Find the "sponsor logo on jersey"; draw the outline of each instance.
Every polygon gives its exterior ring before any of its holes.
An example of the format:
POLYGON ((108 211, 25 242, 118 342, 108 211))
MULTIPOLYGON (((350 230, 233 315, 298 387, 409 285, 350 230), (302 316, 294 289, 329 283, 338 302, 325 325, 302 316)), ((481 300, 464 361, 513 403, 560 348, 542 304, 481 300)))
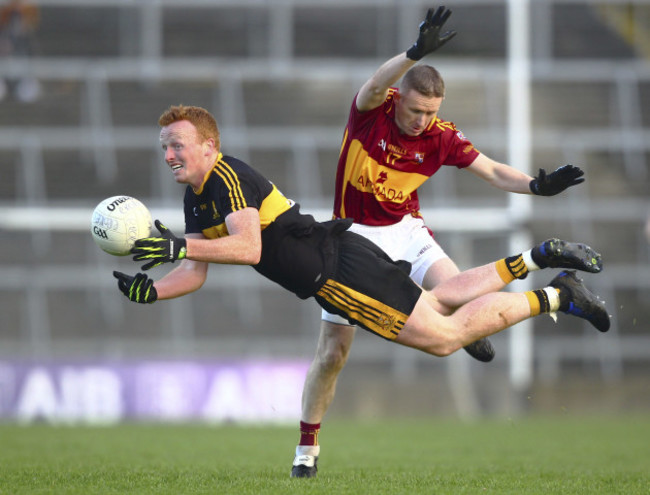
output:
POLYGON ((402 155, 402 156, 407 154, 407 150, 393 144, 389 144, 388 146, 388 150, 393 153, 395 154, 402 155))
POLYGON ((358 176, 357 183, 361 186, 360 190, 371 193, 380 200, 382 199, 394 202, 402 202, 406 199, 402 190, 397 190, 392 188, 383 186, 383 182, 387 181, 388 179, 386 172, 381 172, 379 177, 375 183, 368 177, 358 176))

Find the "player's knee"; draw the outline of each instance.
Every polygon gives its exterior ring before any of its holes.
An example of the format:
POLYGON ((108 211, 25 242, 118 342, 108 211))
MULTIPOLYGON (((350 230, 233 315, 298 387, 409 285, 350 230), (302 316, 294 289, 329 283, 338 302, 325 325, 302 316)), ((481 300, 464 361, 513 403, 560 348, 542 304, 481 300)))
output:
POLYGON ((449 316, 456 310, 458 306, 453 306, 447 301, 439 297, 436 293, 435 287, 433 290, 423 292, 423 296, 429 305, 439 313, 444 316, 449 316))
POLYGON ((445 338, 446 337, 437 338, 435 342, 431 343, 428 347, 427 352, 434 355, 438 357, 446 357, 452 354, 460 349, 463 345, 457 339, 450 336, 451 337, 445 338))
POLYGON ((433 354, 439 357, 446 357, 452 354, 458 350, 459 348, 458 346, 444 345, 439 345, 434 348, 433 354))
POLYGON ((439 301, 439 306, 437 307, 437 311, 444 316, 450 316, 457 308, 458 307, 453 307, 445 304, 439 301))
POLYGON ((349 351, 349 347, 339 342, 331 344, 320 350, 317 356, 319 366, 322 372, 327 373, 338 373, 344 366, 347 361, 349 351))
POLYGON ((329 373, 338 373, 344 366, 347 360, 347 353, 343 352, 340 348, 336 348, 334 349, 330 349, 325 353, 319 356, 319 363, 320 367, 324 372, 329 373))

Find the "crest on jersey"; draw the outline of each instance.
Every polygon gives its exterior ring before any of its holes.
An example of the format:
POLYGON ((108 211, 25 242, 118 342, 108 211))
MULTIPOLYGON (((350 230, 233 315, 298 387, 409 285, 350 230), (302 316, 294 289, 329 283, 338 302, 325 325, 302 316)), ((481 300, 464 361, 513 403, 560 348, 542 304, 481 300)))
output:
POLYGON ((414 156, 416 161, 421 164, 424 160, 424 153, 419 152, 415 152, 414 156))

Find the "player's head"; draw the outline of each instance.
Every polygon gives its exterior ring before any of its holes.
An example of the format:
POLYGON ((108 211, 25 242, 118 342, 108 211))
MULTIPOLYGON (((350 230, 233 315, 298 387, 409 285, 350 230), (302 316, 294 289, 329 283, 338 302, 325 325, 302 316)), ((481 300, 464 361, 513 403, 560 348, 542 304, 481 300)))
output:
POLYGON ((187 183, 195 187, 199 187, 206 173, 213 165, 220 148, 220 137, 216 121, 212 115, 205 109, 198 107, 178 105, 180 106, 172 106, 161 115, 158 122, 161 127, 160 138, 161 145, 165 153, 165 161, 170 167, 177 182, 187 183))
POLYGON ((445 94, 445 86, 443 78, 437 70, 433 67, 428 65, 421 64, 416 65, 406 72, 402 79, 400 86, 400 93, 404 93, 413 90, 427 97, 435 97, 444 98, 445 94))
POLYGON ((440 73, 433 67, 426 65, 416 65, 403 76, 399 93, 396 99, 396 106, 395 121, 401 132, 408 135, 417 136, 423 132, 437 115, 445 95, 445 85, 440 73))
POLYGON ((202 107, 178 105, 179 106, 170 106, 159 118, 158 123, 161 127, 165 127, 175 122, 186 120, 192 123, 196 129, 199 137, 203 140, 213 139, 217 150, 220 150, 220 135, 217 123, 212 114, 202 107))

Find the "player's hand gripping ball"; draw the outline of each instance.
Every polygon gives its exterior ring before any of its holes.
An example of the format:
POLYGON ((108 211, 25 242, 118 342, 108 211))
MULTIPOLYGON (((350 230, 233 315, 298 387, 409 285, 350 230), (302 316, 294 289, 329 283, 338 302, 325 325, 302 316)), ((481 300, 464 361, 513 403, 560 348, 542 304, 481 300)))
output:
POLYGON ((152 227, 152 218, 150 212, 144 204, 135 198, 127 196, 114 196, 104 200, 98 204, 92 215, 91 226, 91 234, 96 244, 103 250, 111 255, 122 256, 128 255, 136 240, 150 236, 152 227))
POLYGON ((164 263, 173 262, 184 259, 187 253, 187 248, 186 239, 181 237, 177 237, 165 226, 157 219, 154 224, 160 233, 160 237, 150 237, 139 239, 131 250, 134 261, 148 261, 141 269, 148 270, 164 263))

